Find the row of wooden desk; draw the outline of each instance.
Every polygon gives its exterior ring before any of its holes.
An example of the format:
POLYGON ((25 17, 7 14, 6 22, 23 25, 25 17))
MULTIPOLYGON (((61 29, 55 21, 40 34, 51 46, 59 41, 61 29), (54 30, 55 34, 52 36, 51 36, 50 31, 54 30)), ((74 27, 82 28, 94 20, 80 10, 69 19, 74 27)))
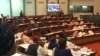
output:
MULTIPOLYGON (((96 52, 91 50, 92 49, 85 48, 87 47, 82 47, 75 45, 72 43, 68 41, 67 42, 67 48, 69 48, 70 49, 73 56, 94 56, 96 52)), ((53 54, 53 50, 51 50, 47 48, 48 44, 49 43, 45 43, 44 50, 47 52, 48 56, 52 56, 53 54)), ((27 51, 29 44, 20 44, 19 47, 23 49, 24 49, 25 53, 27 51)), ((27 54, 19 53, 18 52, 14 54, 11 56, 24 55, 29 56, 27 54)))
POLYGON ((73 42, 74 44, 79 45, 87 44, 93 42, 100 41, 100 33, 96 33, 93 35, 87 35, 80 37, 71 38, 69 41, 73 42))
MULTIPOLYGON (((100 41, 100 33, 94 33, 94 35, 91 35, 87 34, 81 37, 70 37, 66 36, 67 39, 77 45, 80 45, 92 42, 99 41, 100 41)), ((56 35, 60 33, 64 33, 64 31, 56 31, 58 32, 54 32, 46 34, 46 36, 49 40, 52 36, 54 37, 56 35)), ((68 32, 67 30, 65 33, 68 32)), ((72 31, 71 30, 71 32, 72 32, 72 31)))

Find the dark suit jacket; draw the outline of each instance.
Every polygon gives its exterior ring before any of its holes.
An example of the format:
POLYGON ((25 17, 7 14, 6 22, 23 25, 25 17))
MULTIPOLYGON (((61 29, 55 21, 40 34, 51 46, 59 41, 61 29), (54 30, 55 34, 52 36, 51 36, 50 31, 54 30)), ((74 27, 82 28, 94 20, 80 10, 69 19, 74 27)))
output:
POLYGON ((54 56, 72 56, 70 49, 66 49, 58 47, 56 47, 54 52, 54 56))
POLYGON ((48 49, 52 49, 58 46, 58 43, 57 45, 55 37, 52 37, 50 40, 48 47, 48 49))
POLYGON ((37 56, 37 50, 39 45, 40 44, 37 43, 29 45, 27 52, 27 54, 34 56, 37 56))

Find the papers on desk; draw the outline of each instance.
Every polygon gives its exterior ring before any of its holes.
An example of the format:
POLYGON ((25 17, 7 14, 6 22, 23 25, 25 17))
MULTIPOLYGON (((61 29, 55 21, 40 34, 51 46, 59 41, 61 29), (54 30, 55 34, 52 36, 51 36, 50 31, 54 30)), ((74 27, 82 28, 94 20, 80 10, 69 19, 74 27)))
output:
POLYGON ((17 40, 20 40, 23 33, 24 32, 19 32, 21 33, 18 33, 14 35, 15 39, 15 43, 17 40))
POLYGON ((75 47, 75 44, 71 43, 72 42, 67 41, 67 47, 71 49, 75 47))
POLYGON ((20 53, 16 53, 12 55, 10 56, 27 56, 27 55, 20 53))
POLYGON ((82 49, 81 47, 81 52, 82 54, 91 55, 89 54, 93 53, 95 52, 91 51, 92 50, 85 47, 84 47, 82 49))
MULTIPOLYGON (((85 55, 90 55, 91 53, 95 53, 89 49, 85 47, 81 48, 80 47, 75 45, 72 43, 68 41, 67 40, 67 44, 68 48, 70 48, 73 56, 80 56, 84 54, 85 55), (76 51, 72 49, 74 48, 80 48, 80 49, 76 51)), ((47 50, 48 44, 47 42, 44 47, 46 50, 49 56, 52 56, 52 50, 48 49, 47 50)), ((25 49, 26 51, 28 48, 29 44, 20 44, 19 46, 25 49)), ((24 56, 21 54, 17 53, 13 55, 11 56, 24 56)))
POLYGON ((29 45, 30 44, 20 44, 19 46, 25 49, 26 51, 28 49, 29 45))
POLYGON ((79 56, 84 55, 88 56, 93 53, 95 53, 89 49, 88 49, 85 47, 81 48, 80 50, 74 51, 72 48, 71 51, 73 56, 79 56))
POLYGON ((71 52, 73 56, 81 56, 81 51, 80 50, 78 51, 73 51, 71 48, 71 52))

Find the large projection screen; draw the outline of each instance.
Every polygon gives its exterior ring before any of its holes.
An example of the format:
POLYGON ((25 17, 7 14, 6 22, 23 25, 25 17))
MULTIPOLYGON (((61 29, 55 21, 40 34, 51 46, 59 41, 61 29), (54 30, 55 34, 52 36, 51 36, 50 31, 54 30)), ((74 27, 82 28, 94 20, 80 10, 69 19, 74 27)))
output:
POLYGON ((60 11, 60 5, 58 4, 48 4, 48 12, 55 12, 60 11))

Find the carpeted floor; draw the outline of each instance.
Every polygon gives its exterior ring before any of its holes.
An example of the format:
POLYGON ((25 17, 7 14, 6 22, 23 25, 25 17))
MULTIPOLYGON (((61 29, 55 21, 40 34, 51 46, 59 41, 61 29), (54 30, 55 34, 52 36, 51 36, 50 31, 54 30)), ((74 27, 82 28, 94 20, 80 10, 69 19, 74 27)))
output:
POLYGON ((96 55, 94 56, 100 56, 100 42, 97 42, 93 43, 86 44, 83 46, 90 48, 88 49, 93 49, 91 50, 96 51, 96 55))

